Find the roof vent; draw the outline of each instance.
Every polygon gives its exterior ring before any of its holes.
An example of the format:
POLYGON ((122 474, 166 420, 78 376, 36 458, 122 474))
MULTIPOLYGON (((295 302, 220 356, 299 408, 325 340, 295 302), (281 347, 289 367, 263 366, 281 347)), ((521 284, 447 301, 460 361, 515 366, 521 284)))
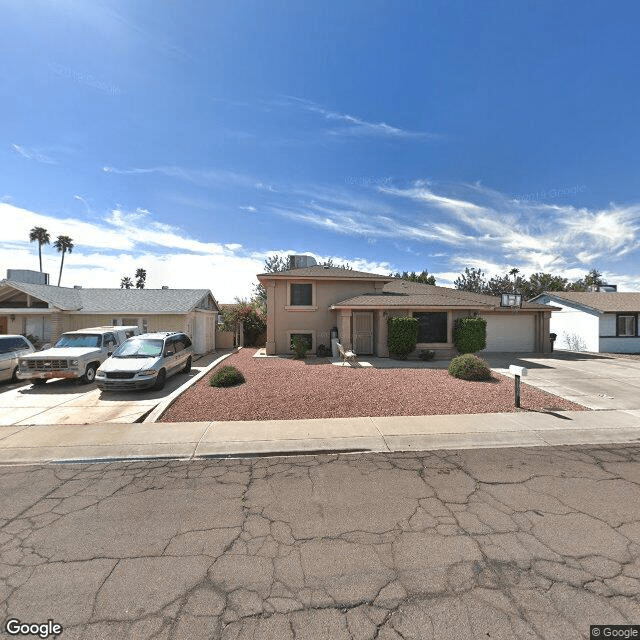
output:
POLYGON ((82 285, 74 285, 74 287, 72 288, 77 289, 82 289, 82 285))
POLYGON ((316 260, 312 256, 304 255, 289 255, 289 269, 295 269, 312 267, 317 265, 316 260))
POLYGON ((168 290, 169 288, 168 286, 164 285, 160 288, 163 290, 168 290))

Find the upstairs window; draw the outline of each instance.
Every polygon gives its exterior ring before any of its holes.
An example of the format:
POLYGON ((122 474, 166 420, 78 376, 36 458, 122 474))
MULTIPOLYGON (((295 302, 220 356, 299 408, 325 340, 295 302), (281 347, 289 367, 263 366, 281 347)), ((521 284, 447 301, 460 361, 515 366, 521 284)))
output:
POLYGON ((311 306, 313 302, 312 301, 313 294, 312 289, 312 284, 291 284, 290 289, 290 306, 311 306))

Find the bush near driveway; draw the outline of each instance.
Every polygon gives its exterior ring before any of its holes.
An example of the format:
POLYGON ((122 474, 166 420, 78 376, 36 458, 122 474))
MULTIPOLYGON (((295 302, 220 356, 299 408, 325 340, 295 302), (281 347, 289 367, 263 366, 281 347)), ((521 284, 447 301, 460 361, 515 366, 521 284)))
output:
POLYGON ((229 387, 244 383, 245 379, 244 375, 237 369, 233 366, 228 365, 222 368, 212 375, 210 379, 210 386, 217 387, 229 387))
POLYGON ((492 380, 491 371, 487 363, 479 357, 469 353, 452 359, 448 371, 453 376, 464 380, 475 381, 492 380))

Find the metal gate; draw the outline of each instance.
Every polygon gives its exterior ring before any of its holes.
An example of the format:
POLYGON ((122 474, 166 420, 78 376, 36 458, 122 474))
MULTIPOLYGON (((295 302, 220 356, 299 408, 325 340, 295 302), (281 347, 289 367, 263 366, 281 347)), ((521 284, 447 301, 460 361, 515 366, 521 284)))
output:
POLYGON ((353 348, 356 354, 361 355, 369 355, 373 354, 373 327, 374 323, 373 316, 373 312, 353 312, 353 348))

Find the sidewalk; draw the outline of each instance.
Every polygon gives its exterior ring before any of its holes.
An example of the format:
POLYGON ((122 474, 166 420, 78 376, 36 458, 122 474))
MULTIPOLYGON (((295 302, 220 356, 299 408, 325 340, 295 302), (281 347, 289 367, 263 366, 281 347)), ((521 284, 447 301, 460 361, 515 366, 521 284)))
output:
POLYGON ((640 441, 640 410, 604 410, 548 413, 528 412, 488 414, 415 416, 411 417, 378 417, 240 422, 148 423, 120 424, 11 426, 0 427, 0 464, 18 464, 152 458, 196 459, 206 457, 347 452, 376 452, 493 447, 517 447, 589 444, 636 443, 640 441))

